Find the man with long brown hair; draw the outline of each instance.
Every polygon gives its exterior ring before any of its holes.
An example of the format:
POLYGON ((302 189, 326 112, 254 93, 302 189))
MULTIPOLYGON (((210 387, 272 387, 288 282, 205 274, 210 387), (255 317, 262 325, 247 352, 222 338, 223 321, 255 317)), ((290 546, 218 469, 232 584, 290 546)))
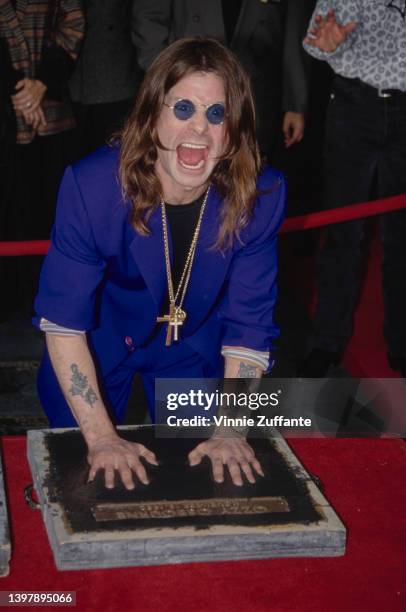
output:
MULTIPOLYGON (((145 484, 149 479, 140 457, 154 464, 155 456, 143 446, 119 438, 107 413, 109 407, 118 422, 123 420, 135 371, 141 374, 154 419, 154 378, 259 377, 269 366, 271 345, 278 332, 272 316, 276 297, 276 234, 283 216, 285 193, 282 175, 271 168, 261 170, 255 135, 255 113, 248 78, 232 53, 215 40, 194 38, 176 42, 161 53, 146 75, 132 113, 118 142, 112 147, 104 147, 67 170, 61 188, 51 248, 44 265, 36 304, 37 322, 46 333, 48 347, 39 372, 39 394, 52 427, 79 424, 89 449, 90 480, 100 468, 105 470, 106 486, 114 485, 114 470, 118 470, 127 489, 134 488, 132 472, 145 484)), ((193 466, 206 454, 212 459, 214 479, 221 483, 226 464, 235 484, 243 484, 242 473, 252 483, 261 468, 245 438, 216 436, 198 445, 188 458, 193 466)))

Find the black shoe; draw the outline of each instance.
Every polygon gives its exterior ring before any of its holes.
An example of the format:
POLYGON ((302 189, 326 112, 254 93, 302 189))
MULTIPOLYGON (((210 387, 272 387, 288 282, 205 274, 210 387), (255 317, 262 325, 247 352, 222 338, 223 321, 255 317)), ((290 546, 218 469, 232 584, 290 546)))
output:
POLYGON ((396 371, 400 372, 401 376, 401 377, 406 379, 406 358, 400 358, 388 353, 388 362, 390 367, 395 371, 396 371))
POLYGON ((325 377, 330 367, 337 365, 340 361, 342 356, 342 352, 334 352, 318 348, 314 348, 309 354, 298 369, 298 377, 303 378, 321 378, 325 377))

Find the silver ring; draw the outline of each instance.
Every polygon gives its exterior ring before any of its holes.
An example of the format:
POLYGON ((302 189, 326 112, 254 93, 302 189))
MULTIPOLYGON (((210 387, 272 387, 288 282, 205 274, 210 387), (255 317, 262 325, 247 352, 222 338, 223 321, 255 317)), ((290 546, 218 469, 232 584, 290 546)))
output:
POLYGON ((32 104, 31 102, 27 102, 26 104, 26 108, 30 108, 32 104))

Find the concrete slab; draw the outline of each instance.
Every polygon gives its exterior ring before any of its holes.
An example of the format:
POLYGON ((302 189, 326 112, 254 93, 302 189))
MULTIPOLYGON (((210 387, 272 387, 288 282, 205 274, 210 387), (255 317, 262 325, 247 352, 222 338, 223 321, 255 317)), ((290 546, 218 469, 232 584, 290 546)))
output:
POLYGON ((0 576, 7 576, 9 572, 9 563, 11 555, 11 550, 9 526, 7 508, 7 503, 4 485, 2 461, 0 456, 0 576))
POLYGON ((330 505, 284 440, 280 438, 267 438, 251 441, 266 475, 254 485, 247 483, 242 487, 235 487, 228 479, 221 486, 212 480, 208 461, 192 469, 187 463, 187 453, 199 441, 187 439, 156 439, 151 426, 122 428, 121 434, 128 439, 144 443, 156 453, 160 462, 160 468, 148 468, 151 482, 147 487, 138 483, 133 493, 120 486, 113 490, 105 490, 102 478, 87 484, 86 448, 79 430, 45 430, 28 432, 28 458, 47 533, 57 566, 59 570, 149 565, 206 561, 250 559, 299 556, 337 556, 345 553, 346 529, 330 505))

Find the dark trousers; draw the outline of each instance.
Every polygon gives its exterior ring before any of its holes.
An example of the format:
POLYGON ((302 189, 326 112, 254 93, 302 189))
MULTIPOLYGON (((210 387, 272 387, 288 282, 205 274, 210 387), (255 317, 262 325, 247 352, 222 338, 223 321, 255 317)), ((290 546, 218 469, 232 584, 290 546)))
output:
MULTIPOLYGON (((336 76, 327 114, 325 154, 326 208, 332 208, 370 200, 372 194, 377 197, 387 197, 406 193, 406 93, 395 92, 389 97, 378 97, 378 91, 358 81, 336 76)), ((343 351, 352 334, 353 314, 359 295, 362 264, 362 249, 365 221, 359 220, 334 225, 328 228, 325 242, 318 257, 317 270, 318 303, 316 308, 314 346, 333 351, 343 351)), ((383 287, 385 310, 384 332, 389 351, 396 357, 406 358, 406 210, 380 216, 380 229, 383 248, 383 287)))

